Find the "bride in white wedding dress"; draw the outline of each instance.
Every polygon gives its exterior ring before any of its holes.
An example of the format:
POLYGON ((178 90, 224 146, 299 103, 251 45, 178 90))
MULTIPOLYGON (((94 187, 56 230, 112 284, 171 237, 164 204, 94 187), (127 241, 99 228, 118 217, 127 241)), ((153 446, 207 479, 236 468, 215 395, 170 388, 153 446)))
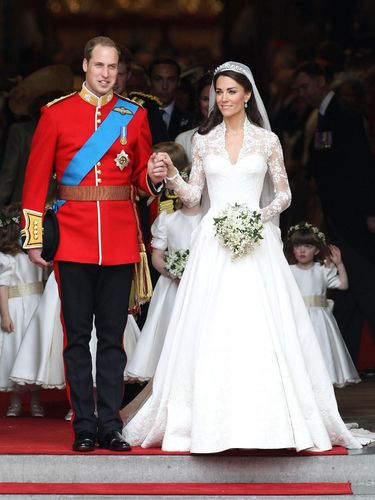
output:
POLYGON ((198 204, 206 182, 208 190, 210 207, 192 237, 189 260, 180 284, 164 346, 154 379, 152 395, 124 428, 124 436, 131 444, 145 447, 162 446, 163 450, 211 453, 233 448, 281 448, 327 450, 336 445, 361 449, 361 444, 349 431, 339 415, 333 389, 301 295, 283 254, 279 229, 275 223, 278 216, 290 204, 290 193, 279 140, 269 129, 268 119, 249 69, 242 64, 229 62, 217 68, 214 75, 212 96, 216 100, 207 122, 194 137, 192 173, 188 184, 184 182, 165 153, 154 154, 150 160, 155 165, 165 163, 168 167, 168 184, 188 206, 198 204), (229 251, 221 245, 214 235, 213 219, 225 206, 238 202, 247 204, 250 209, 260 211, 264 225, 263 240, 247 255, 232 262, 229 251), (261 194, 267 195, 266 187, 273 186, 272 198, 265 196, 260 204, 261 194))

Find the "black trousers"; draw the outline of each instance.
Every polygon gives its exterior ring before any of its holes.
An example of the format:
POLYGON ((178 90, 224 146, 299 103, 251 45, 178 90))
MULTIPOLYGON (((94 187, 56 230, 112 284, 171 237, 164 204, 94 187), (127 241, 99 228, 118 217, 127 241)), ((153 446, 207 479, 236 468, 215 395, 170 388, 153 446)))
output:
POLYGON ((109 431, 122 429, 122 422, 119 415, 124 389, 124 373, 126 358, 123 342, 124 331, 126 326, 133 265, 132 264, 105 266, 60 261, 55 263, 55 273, 59 288, 61 303, 61 317, 64 333, 64 357, 68 394, 73 410, 73 426, 75 434, 84 430, 92 433, 102 439, 109 431), (96 370, 97 412, 96 418, 92 373, 92 359, 89 347, 94 320, 97 338, 96 370))

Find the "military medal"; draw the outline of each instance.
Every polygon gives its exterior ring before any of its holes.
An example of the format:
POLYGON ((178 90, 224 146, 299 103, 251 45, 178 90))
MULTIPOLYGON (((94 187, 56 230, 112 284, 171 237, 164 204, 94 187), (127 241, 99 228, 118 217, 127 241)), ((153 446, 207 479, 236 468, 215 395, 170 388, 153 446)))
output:
POLYGON ((120 141, 121 145, 125 145, 127 143, 126 134, 126 126, 121 126, 120 129, 120 141))
POLYGON ((123 150, 116 156, 115 160, 114 160, 116 165, 121 171, 128 165, 129 161, 129 157, 127 153, 123 150))
POLYGON ((315 133, 314 142, 314 148, 319 151, 324 150, 331 149, 333 144, 332 133, 331 131, 320 131, 315 133))

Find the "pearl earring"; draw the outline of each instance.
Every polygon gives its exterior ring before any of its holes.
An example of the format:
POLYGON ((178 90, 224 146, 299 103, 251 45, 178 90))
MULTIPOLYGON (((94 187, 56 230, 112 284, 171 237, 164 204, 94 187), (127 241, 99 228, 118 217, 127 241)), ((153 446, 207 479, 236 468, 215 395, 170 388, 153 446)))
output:
POLYGON ((245 101, 244 106, 246 109, 248 106, 248 105, 247 101, 245 101))

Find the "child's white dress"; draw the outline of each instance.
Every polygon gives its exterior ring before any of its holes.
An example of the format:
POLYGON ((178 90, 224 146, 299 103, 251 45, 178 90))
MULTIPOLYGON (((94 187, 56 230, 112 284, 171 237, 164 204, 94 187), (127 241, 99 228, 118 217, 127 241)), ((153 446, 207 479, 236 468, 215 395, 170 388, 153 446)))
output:
MULTIPOLYGON (((0 285, 8 286, 9 304, 9 312, 14 325, 14 331, 11 333, 4 332, 0 326, 0 391, 12 391, 20 389, 9 377, 18 352, 23 342, 25 333, 28 325, 33 314, 38 305, 43 289, 43 270, 31 262, 25 253, 18 253, 14 256, 4 254, 0 252, 0 285)), ((33 355, 38 348, 38 339, 34 338, 32 341, 32 350, 22 362, 26 365, 34 363, 33 355)))
MULTIPOLYGON (((63 358, 63 332, 60 320, 60 301, 54 271, 49 277, 40 303, 27 329, 22 347, 19 352, 11 373, 11 379, 21 385, 28 384, 36 384, 48 389, 57 388, 62 390, 65 386, 65 380, 63 358), (25 362, 26 358, 30 358, 29 363, 25 362)), ((129 314, 124 336, 124 343, 127 356, 131 355, 137 341, 139 329, 133 317, 129 314)), ((94 325, 90 345, 90 351, 94 360, 96 356, 96 346, 97 342, 94 325)), ((95 382, 95 363, 93 363, 93 379, 95 382)))
MULTIPOLYGON (((179 281, 161 275, 158 280, 149 306, 147 318, 137 343, 136 348, 132 356, 128 361, 125 373, 127 379, 134 379, 142 381, 148 380, 153 377, 160 356, 174 303, 179 281)), ((198 225, 201 219, 201 214, 191 215, 185 214, 181 209, 171 213, 161 212, 151 227, 152 237, 152 247, 157 249, 171 252, 179 250, 185 250, 190 248, 191 234, 198 225)))
POLYGON ((355 383, 360 382, 360 378, 343 339, 336 321, 327 302, 326 293, 328 288, 339 288, 340 282, 336 267, 332 265, 328 267, 315 262, 314 265, 308 269, 303 269, 296 265, 291 265, 291 269, 305 301, 325 362, 333 384, 338 387, 342 387, 349 383, 355 383))

